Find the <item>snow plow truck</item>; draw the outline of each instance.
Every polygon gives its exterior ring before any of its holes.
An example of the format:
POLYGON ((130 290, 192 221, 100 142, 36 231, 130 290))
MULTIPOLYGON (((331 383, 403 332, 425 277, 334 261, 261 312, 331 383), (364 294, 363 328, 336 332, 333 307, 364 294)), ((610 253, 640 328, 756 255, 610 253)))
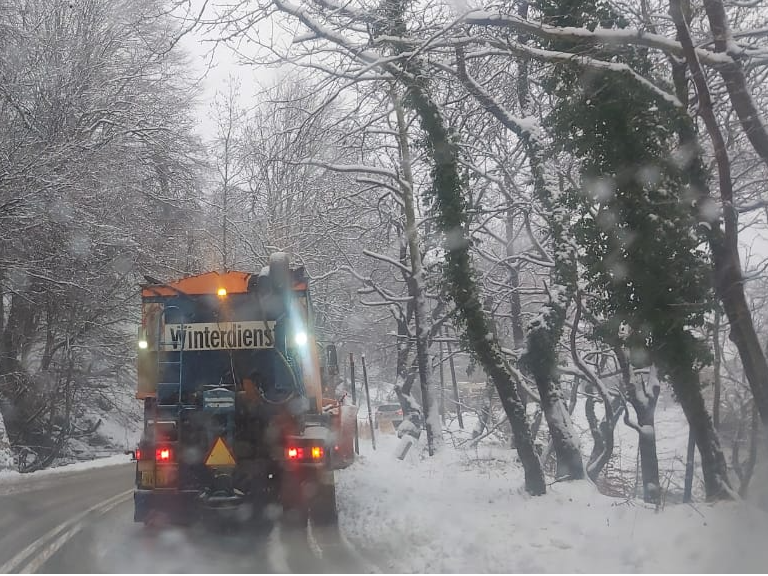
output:
POLYGON ((305 526, 309 518, 318 526, 337 523, 334 470, 348 466, 354 459, 353 438, 357 408, 335 393, 338 371, 336 347, 331 344, 322 347, 315 338, 308 278, 303 267, 292 268, 286 253, 275 253, 261 272, 210 272, 165 283, 149 277, 141 286, 142 318, 138 336, 138 399, 143 402, 144 430, 135 454, 136 474, 134 521, 152 524, 160 522, 185 523, 208 519, 215 521, 281 520, 305 526))

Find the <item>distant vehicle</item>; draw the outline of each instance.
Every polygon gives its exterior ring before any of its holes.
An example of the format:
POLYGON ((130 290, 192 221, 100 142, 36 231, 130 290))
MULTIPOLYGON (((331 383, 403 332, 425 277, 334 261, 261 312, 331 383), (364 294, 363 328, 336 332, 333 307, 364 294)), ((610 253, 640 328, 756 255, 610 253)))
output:
POLYGON ((374 415, 374 427, 378 430, 382 429, 382 424, 386 427, 391 424, 393 431, 402 423, 403 417, 403 412, 400 404, 384 404, 376 407, 374 415))

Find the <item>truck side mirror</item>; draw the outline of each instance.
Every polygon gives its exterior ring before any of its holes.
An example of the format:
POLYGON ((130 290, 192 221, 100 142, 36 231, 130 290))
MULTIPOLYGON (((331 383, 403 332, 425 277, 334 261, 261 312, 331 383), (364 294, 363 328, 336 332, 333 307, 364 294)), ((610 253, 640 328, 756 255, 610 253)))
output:
POLYGON ((338 375, 338 363, 337 350, 335 344, 328 344, 325 349, 325 362, 328 373, 332 375, 338 375))

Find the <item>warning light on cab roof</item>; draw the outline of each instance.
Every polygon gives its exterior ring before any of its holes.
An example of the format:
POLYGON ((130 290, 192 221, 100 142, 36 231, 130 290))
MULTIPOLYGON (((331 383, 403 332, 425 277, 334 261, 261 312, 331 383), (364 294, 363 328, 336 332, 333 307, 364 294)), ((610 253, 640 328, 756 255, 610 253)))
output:
POLYGON ((222 288, 224 287, 218 289, 217 294, 219 297, 223 297, 222 298, 227 296, 227 292, 226 288, 222 288))

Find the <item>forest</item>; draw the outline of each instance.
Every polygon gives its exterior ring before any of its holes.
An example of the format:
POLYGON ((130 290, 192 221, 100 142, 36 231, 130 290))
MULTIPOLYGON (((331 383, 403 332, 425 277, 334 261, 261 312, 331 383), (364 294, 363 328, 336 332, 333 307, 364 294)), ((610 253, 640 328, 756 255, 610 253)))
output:
POLYGON ((765 454, 768 413, 767 321, 768 207, 768 4, 762 0, 250 0, 0 0, 0 466, 27 472, 48 467, 67 454, 72 442, 99 434, 100 415, 132 419, 140 281, 147 275, 168 280, 210 270, 260 270, 274 251, 288 252, 310 275, 319 335, 346 355, 365 356, 379 397, 401 405, 407 422, 424 428, 426 457, 455 448, 454 429, 463 412, 472 431, 467 446, 492 441, 514 448, 528 494, 544 495, 550 482, 589 479, 609 494, 616 433, 624 427, 636 434, 639 497, 655 506, 662 502, 665 471, 657 453, 656 409, 660 396, 680 407, 680 423, 689 429, 685 499, 692 499, 694 473, 701 481, 701 497, 711 501, 743 498, 765 454), (233 75, 207 108, 209 132, 200 133, 201 77, 186 46, 199 40, 211 67, 224 50, 257 80, 253 94, 233 75), (484 384, 476 402, 467 402, 450 382, 470 379, 484 384))

